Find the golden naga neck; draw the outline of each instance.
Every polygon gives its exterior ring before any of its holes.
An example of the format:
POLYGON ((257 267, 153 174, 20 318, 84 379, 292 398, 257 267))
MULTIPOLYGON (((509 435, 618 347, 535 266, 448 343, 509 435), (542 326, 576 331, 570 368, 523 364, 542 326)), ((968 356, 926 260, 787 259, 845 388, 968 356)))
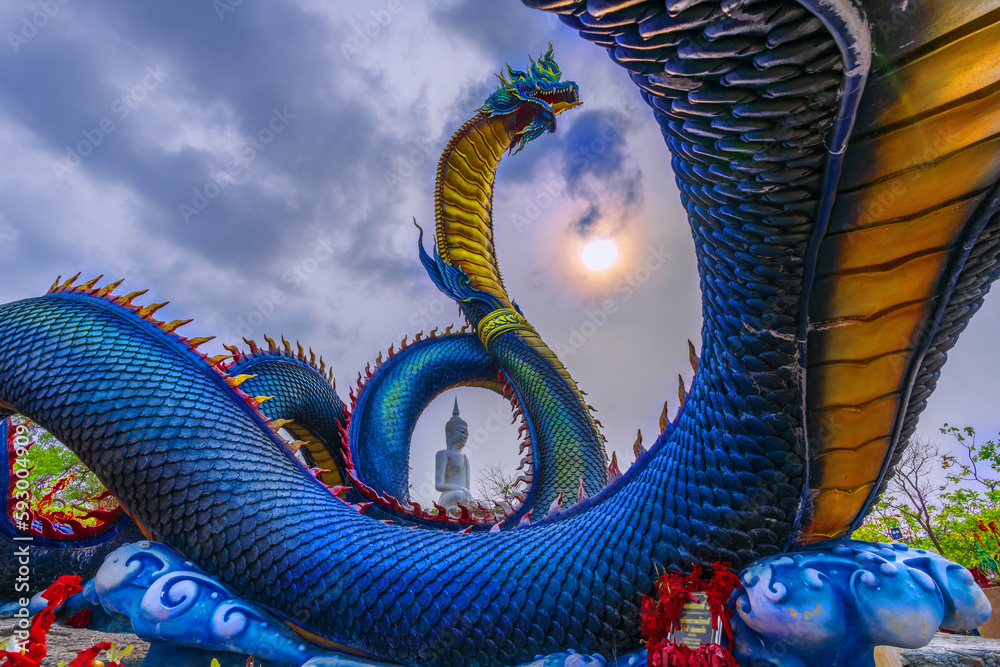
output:
POLYGON ((472 287, 495 296, 506 306, 512 306, 506 293, 496 259, 493 237, 492 214, 493 187, 496 169, 512 141, 507 117, 489 117, 479 114, 459 128, 446 147, 438 165, 435 190, 435 218, 437 249, 442 259, 461 269, 469 276, 472 287))

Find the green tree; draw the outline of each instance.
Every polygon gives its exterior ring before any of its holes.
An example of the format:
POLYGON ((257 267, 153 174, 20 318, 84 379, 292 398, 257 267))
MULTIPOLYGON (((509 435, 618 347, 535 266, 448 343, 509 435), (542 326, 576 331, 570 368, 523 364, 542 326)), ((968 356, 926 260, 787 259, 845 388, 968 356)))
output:
POLYGON ((887 541, 891 528, 899 528, 903 536, 901 540, 913 547, 933 550, 950 559, 967 567, 979 566, 982 558, 977 542, 994 558, 1000 558, 1000 537, 995 531, 1000 519, 1000 462, 997 458, 997 442, 977 443, 973 427, 958 428, 945 424, 940 432, 954 438, 962 455, 941 454, 937 446, 925 440, 913 440, 901 459, 884 495, 877 502, 860 528, 854 532, 853 538, 871 541, 887 541), (929 474, 937 464, 945 473, 943 482, 933 482, 929 474))
POLYGON ((13 424, 26 424, 28 428, 27 438, 33 443, 28 450, 27 459, 30 470, 27 480, 31 491, 30 503, 32 510, 43 513, 60 512, 78 516, 98 507, 95 499, 104 492, 105 488, 93 473, 89 471, 74 453, 55 439, 52 435, 38 425, 20 416, 15 416, 13 424), (48 502, 44 502, 45 496, 58 487, 48 502))
POLYGON ((993 439, 978 444, 974 427, 957 428, 946 423, 940 432, 952 436, 964 454, 963 461, 951 455, 942 456, 943 465, 948 472, 946 477, 949 483, 940 494, 944 511, 948 513, 948 519, 958 526, 957 532, 963 536, 952 548, 975 565, 982 561, 982 551, 975 546, 977 541, 993 559, 1000 559, 1000 535, 997 530, 997 524, 1000 520, 1000 461, 997 457, 998 444, 993 439))

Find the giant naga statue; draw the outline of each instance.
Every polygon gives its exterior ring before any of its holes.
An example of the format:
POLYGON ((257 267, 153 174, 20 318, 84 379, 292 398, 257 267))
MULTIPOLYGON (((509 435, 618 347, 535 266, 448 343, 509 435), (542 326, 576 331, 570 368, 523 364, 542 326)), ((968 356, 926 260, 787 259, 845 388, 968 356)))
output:
MULTIPOLYGON (((344 402, 336 395, 323 365, 301 347, 273 341, 210 359, 172 323, 99 282, 58 281, 47 295, 0 306, 0 413, 21 413, 54 434, 95 472, 128 514, 84 535, 3 516, 0 569, 6 592, 18 576, 18 557, 29 540, 37 587, 61 572, 98 573, 81 595, 130 620, 140 634, 177 645, 224 647, 284 664, 518 665, 540 656, 564 656, 566 662, 607 661, 641 651, 641 596, 651 594, 659 573, 727 566, 741 575, 743 589, 734 596, 737 659, 744 665, 872 665, 874 645, 921 646, 937 628, 974 628, 991 613, 968 571, 926 551, 849 540, 889 480, 953 346, 997 275, 1000 190, 1000 1, 897 3, 861 0, 524 0, 528 5, 553 12, 627 71, 661 127, 695 241, 705 320, 694 382, 677 416, 624 474, 608 467, 599 425, 573 379, 505 288, 493 242, 492 193, 498 162, 556 127, 557 116, 579 104, 577 85, 564 79, 549 50, 523 72, 508 68, 497 90, 445 146, 436 175, 434 248, 419 255, 432 281, 459 304, 472 329, 421 336, 381 355, 344 402), (441 391, 466 384, 493 389, 511 400, 523 422, 527 489, 500 515, 477 505, 452 513, 425 509, 407 495, 409 441, 418 415, 441 391)), ((3 468, 10 472, 19 439, 10 430, 3 468)))

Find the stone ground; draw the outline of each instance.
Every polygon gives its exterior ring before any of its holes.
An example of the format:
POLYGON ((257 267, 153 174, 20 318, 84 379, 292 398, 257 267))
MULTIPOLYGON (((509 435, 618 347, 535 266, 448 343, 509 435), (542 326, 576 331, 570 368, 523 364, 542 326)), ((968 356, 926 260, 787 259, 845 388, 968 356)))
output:
MULTIPOLYGON (((921 649, 901 651, 901 663, 903 667, 1000 667, 1000 640, 950 635, 938 633, 930 645, 921 649)), ((120 646, 135 645, 135 650, 125 661, 125 665, 137 665, 147 653, 148 644, 133 634, 102 633, 84 629, 72 629, 54 624, 48 636, 49 654, 42 663, 44 667, 55 667, 61 659, 68 662, 75 658, 78 652, 98 642, 111 641, 120 646)), ((12 634, 14 623, 11 619, 0 619, 0 642, 4 643, 12 634)))
POLYGON ((926 648, 901 651, 901 661, 903 667, 1000 667, 1000 640, 938 633, 926 648))
MULTIPOLYGON (((51 629, 47 637, 48 655, 42 662, 43 667, 55 667, 60 661, 65 660, 67 664, 77 656, 78 652, 87 648, 98 642, 109 641, 120 647, 135 645, 133 653, 124 660, 124 665, 136 665, 144 658, 149 645, 134 634, 116 633, 103 633, 85 629, 73 629, 55 623, 51 629)), ((0 649, 12 635, 15 621, 11 619, 0 619, 0 649)))

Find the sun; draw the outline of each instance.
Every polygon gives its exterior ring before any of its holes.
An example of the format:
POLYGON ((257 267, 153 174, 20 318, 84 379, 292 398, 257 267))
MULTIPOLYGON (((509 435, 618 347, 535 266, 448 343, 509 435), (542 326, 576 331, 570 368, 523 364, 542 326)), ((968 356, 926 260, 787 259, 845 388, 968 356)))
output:
POLYGON ((582 255, 582 261, 590 270, 599 271, 608 268, 614 264, 618 256, 618 248, 614 241, 606 239, 598 239, 591 242, 585 246, 582 255))

